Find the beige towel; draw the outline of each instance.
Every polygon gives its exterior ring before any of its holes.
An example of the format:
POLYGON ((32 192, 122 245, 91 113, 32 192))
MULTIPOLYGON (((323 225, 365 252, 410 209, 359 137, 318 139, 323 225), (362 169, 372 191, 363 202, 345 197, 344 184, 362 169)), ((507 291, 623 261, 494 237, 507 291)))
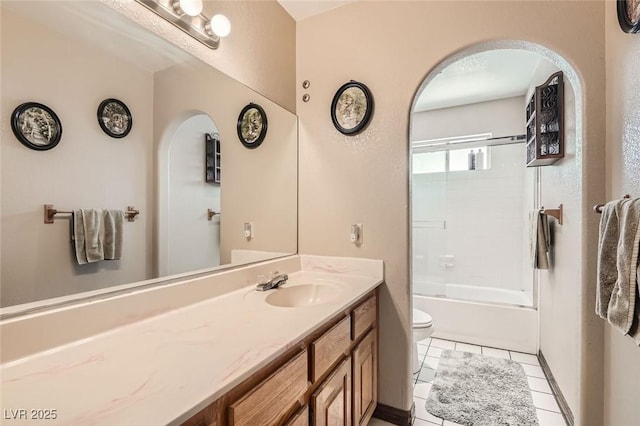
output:
POLYGON ((549 262, 548 255, 550 244, 550 233, 548 219, 547 215, 543 214, 541 210, 530 212, 530 227, 529 234, 530 254, 531 264, 534 269, 549 269, 549 262))
POLYGON ((86 255, 85 245, 84 226, 83 214, 81 209, 77 209, 73 211, 73 237, 76 256, 78 264, 82 265, 88 263, 86 255))
MULTIPOLYGON (((596 299, 596 313, 619 330, 624 334, 629 334, 638 315, 636 303, 638 287, 638 256, 640 241, 640 199, 623 199, 610 202, 603 207, 600 228, 598 248, 598 277, 596 299)), ((640 343, 640 333, 637 326, 631 331, 636 342, 640 343)))
POLYGON ((125 214, 124 210, 104 210, 104 260, 117 260, 121 258, 122 250, 122 240, 123 226, 125 214))
POLYGON ((76 209, 73 214, 74 245, 78 264, 82 265, 84 264, 97 262, 103 260, 116 260, 121 258, 122 253, 123 227, 125 212, 121 210, 81 209, 76 209))
POLYGON ((81 209, 83 220, 84 229, 85 247, 87 262, 90 263, 96 262, 104 259, 103 234, 103 221, 104 213, 102 209, 81 209))

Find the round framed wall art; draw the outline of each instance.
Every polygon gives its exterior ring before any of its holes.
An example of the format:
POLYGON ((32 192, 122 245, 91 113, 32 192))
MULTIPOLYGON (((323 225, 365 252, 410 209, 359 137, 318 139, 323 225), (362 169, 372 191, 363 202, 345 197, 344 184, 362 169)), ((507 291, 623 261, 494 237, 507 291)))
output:
POLYGON ((622 30, 628 33, 640 33, 640 0, 617 0, 617 8, 618 20, 622 30))
POLYGON ((240 112, 237 123, 237 134, 242 144, 249 149, 254 149, 261 145, 266 136, 268 123, 266 114, 263 108, 257 104, 249 103, 240 112))
POLYGON ((369 123, 373 112, 373 98, 370 91, 367 86, 362 83, 353 80, 340 87, 334 96, 331 106, 331 117, 334 125, 338 131, 346 135, 355 135, 364 130, 369 123))
POLYGON ((36 102, 29 102, 19 105, 13 112, 11 118, 11 125, 13 133, 22 144, 31 149, 42 151, 52 149, 60 142, 62 134, 62 126, 60 120, 53 110, 47 106, 36 102))
POLYGON ((121 100, 110 98, 101 102, 97 111, 97 117, 99 125, 106 134, 114 138, 123 138, 128 135, 132 127, 132 118, 131 113, 126 105, 121 100))

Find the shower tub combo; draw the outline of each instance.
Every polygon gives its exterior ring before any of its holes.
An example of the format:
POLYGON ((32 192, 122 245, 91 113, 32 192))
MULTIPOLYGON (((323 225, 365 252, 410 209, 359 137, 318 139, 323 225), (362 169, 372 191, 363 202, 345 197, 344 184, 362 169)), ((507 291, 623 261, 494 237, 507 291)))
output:
POLYGON ((533 296, 531 292, 509 290, 450 283, 435 283, 419 277, 414 277, 413 286, 413 307, 428 313, 434 318, 434 337, 535 354, 538 349, 538 322, 537 311, 532 307, 533 296), (423 294, 435 295, 429 297, 423 294))

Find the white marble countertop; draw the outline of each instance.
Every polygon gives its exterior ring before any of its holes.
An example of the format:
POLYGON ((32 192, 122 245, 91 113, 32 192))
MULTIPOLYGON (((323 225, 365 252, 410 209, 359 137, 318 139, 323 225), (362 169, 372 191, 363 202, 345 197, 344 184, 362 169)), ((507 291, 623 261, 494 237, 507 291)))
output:
POLYGON ((3 364, 1 368, 3 424, 80 424, 131 425, 181 423, 283 353, 298 341, 381 283, 383 278, 332 271, 322 272, 322 267, 312 271, 302 271, 291 274, 285 287, 311 282, 329 281, 340 288, 338 297, 325 303, 297 308, 274 307, 263 301, 271 292, 256 292, 253 286, 241 289, 87 338, 3 364), (43 420, 32 418, 34 414, 45 414, 46 410, 55 410, 55 419, 43 420))

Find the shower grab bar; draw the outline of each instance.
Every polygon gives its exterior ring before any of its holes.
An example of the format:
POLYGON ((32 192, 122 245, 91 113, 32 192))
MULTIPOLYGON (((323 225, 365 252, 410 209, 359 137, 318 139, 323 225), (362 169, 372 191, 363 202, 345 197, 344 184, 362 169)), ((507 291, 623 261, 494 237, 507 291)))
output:
MULTIPOLYGON (((604 206, 604 204, 598 204, 593 207, 593 210, 598 213, 602 213, 602 210, 604 206)), ((632 197, 628 194, 627 194, 622 198, 624 199, 628 199, 632 197)))

